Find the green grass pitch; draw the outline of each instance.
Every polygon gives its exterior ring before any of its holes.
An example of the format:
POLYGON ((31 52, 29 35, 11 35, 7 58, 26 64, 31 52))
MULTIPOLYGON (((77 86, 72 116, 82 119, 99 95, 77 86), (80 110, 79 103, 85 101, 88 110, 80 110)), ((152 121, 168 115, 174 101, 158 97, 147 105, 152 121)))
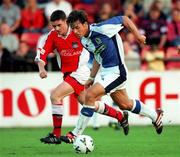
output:
MULTIPOLYGON (((95 148, 93 152, 89 154, 76 154, 73 149, 72 145, 63 143, 60 145, 47 145, 40 143, 39 138, 45 135, 50 132, 51 128, 7 128, 9 129, 0 128, 0 157, 74 157, 78 156, 107 157, 180 157, 180 126, 165 126, 164 130, 162 135, 157 135, 153 127, 151 126, 130 126, 130 132, 128 136, 124 136, 122 130, 118 131, 108 127, 102 127, 97 131, 92 130, 92 128, 87 128, 84 134, 90 135, 94 140, 95 144, 95 148)), ((63 132, 64 134, 73 128, 63 128, 63 132)))

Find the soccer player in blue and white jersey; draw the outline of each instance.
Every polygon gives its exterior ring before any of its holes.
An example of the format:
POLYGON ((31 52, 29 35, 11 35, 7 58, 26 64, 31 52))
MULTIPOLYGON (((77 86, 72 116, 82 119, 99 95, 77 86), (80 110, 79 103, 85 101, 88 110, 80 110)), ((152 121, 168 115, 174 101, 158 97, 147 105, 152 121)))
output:
MULTIPOLYGON (((78 122, 74 130, 61 138, 63 142, 64 141, 68 143, 73 140, 67 140, 79 135, 83 132, 87 125, 88 120, 93 116, 95 103, 96 99, 100 97, 109 93, 113 100, 119 107, 122 110, 127 110, 133 113, 145 116, 150 118, 158 134, 161 134, 163 127, 162 121, 163 111, 158 109, 157 111, 149 109, 144 103, 139 100, 129 98, 126 91, 126 84, 128 72, 124 60, 124 55, 123 44, 120 35, 117 33, 124 27, 125 27, 134 34, 137 40, 141 44, 145 44, 146 37, 140 34, 137 28, 133 22, 129 18, 125 16, 117 16, 103 22, 95 24, 89 25, 86 13, 82 11, 73 10, 70 14, 67 21, 76 35, 77 37, 81 38, 81 42, 88 51, 93 54, 95 59, 93 65, 90 76, 85 85, 89 87, 86 94, 85 98, 85 102, 82 109, 78 122), (94 79, 99 69, 101 67, 100 73, 101 79, 94 83, 94 79)), ((98 109, 101 110, 101 108, 98 109)))

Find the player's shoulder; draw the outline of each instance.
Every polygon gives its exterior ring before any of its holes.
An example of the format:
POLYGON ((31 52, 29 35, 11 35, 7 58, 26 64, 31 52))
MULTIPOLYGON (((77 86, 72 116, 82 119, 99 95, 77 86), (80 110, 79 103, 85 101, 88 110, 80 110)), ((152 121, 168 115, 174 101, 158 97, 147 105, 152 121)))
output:
POLYGON ((73 36, 77 37, 73 31, 72 30, 69 32, 69 36, 73 36))
POLYGON ((57 32, 53 29, 48 33, 48 36, 54 37, 58 36, 57 32))
POLYGON ((104 34, 108 34, 110 32, 117 32, 114 30, 120 30, 118 29, 122 27, 119 27, 123 25, 123 16, 115 16, 107 20, 103 21, 99 23, 95 23, 90 25, 90 31, 93 32, 104 34))

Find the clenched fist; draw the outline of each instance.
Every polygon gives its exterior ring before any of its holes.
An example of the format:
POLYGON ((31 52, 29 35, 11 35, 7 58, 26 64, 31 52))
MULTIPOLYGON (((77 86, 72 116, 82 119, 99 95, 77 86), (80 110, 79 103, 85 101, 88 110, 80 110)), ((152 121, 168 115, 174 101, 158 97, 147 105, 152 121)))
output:
POLYGON ((140 44, 146 44, 146 36, 142 35, 140 35, 137 39, 140 44))
POLYGON ((85 88, 89 88, 94 82, 94 80, 90 79, 88 79, 85 84, 85 88))
POLYGON ((39 71, 39 75, 42 79, 47 77, 47 71, 45 69, 41 71, 39 71))

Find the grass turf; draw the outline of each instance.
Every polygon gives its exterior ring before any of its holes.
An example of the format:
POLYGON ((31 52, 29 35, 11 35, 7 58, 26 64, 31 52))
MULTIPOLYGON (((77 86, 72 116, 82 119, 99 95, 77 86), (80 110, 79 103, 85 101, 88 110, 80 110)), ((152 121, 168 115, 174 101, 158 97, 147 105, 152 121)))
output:
MULTIPOLYGON (((157 135, 154 130, 152 126, 131 126, 129 135, 124 137, 122 130, 116 131, 111 128, 106 127, 102 127, 97 131, 92 130, 92 128, 87 128, 84 134, 90 135, 94 140, 95 145, 95 149, 92 153, 88 154, 76 154, 73 149, 72 145, 63 143, 60 145, 49 145, 40 143, 39 138, 45 136, 49 131, 50 133, 51 128, 10 128, 8 129, 0 128, 0 157, 56 157, 60 156, 65 157, 88 156, 99 157, 161 157, 180 157, 180 126, 165 126, 164 131, 162 135, 157 135)), ((64 134, 73 128, 63 128, 63 132, 64 134)))

